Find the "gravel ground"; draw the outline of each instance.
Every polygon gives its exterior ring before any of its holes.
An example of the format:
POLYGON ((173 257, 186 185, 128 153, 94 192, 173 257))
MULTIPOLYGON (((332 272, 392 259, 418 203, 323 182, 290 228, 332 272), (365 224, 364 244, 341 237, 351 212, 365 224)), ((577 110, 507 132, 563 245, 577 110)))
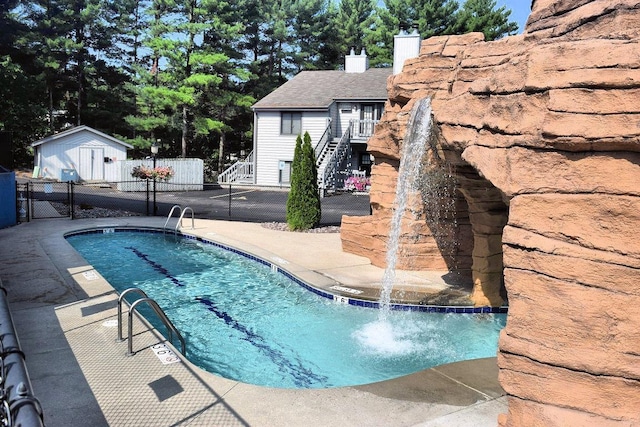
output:
POLYGON ((286 231, 306 233, 340 233, 340 226, 322 226, 314 228, 308 230, 298 231, 294 231, 290 230, 287 223, 277 222, 271 222, 267 223, 262 223, 262 226, 269 229, 281 231, 286 231))
MULTIPOLYGON (((82 207, 76 206, 74 210, 74 218, 78 219, 93 218, 123 217, 136 216, 142 216, 138 213, 116 209, 110 209, 88 206, 84 206, 82 207)), ((49 202, 61 215, 68 215, 69 209, 68 205, 60 202, 49 202)))

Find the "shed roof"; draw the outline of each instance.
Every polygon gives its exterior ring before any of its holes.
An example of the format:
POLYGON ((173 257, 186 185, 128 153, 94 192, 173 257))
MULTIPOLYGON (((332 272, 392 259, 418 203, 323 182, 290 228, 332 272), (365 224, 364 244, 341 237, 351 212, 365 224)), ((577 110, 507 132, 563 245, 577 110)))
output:
POLYGON ((85 125, 81 125, 72 128, 55 134, 42 139, 31 144, 32 147, 34 147, 47 143, 63 139, 70 135, 83 131, 87 131, 94 134, 109 140, 115 143, 123 146, 127 148, 133 148, 133 146, 116 138, 99 131, 95 129, 85 125))
POLYGON ((336 100, 378 100, 383 101, 388 98, 387 89, 387 78, 392 75, 392 68, 371 68, 362 73, 346 73, 340 70, 306 71, 301 72, 253 105, 252 109, 326 109, 336 100))

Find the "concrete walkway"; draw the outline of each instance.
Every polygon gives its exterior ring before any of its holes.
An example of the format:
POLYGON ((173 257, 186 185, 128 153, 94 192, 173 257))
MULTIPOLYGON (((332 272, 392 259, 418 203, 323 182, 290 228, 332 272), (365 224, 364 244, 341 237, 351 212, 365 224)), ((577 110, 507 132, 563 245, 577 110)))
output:
MULTIPOLYGON (((36 397, 42 402, 47 426, 239 426, 496 426, 498 414, 507 411, 505 398, 498 383, 495 358, 444 365, 398 379, 362 386, 320 390, 293 390, 265 388, 227 380, 204 371, 186 361, 163 365, 150 347, 165 340, 158 332, 144 328, 142 321, 135 322, 134 357, 126 356, 128 342, 116 342, 117 332, 115 325, 117 295, 108 283, 70 247, 63 237, 66 232, 85 228, 119 226, 163 226, 164 218, 131 217, 120 218, 76 220, 62 219, 39 220, 0 230, 0 279, 7 290, 16 329, 24 352, 36 397)), ((293 233, 269 230, 257 224, 196 219, 195 230, 184 231, 248 251, 277 264, 317 287, 341 286, 361 290, 373 299, 384 271, 371 265, 367 259, 342 252, 338 233, 293 233)), ((422 300, 441 295, 465 296, 465 286, 444 282, 445 272, 400 272, 398 278, 409 299, 422 300)))

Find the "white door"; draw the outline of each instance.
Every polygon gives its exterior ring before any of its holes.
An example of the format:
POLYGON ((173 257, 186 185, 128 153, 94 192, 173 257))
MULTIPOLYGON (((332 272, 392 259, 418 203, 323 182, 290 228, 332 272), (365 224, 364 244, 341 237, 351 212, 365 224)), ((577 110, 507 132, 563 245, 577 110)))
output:
POLYGON ((103 156, 104 152, 102 148, 80 148, 80 160, 79 171, 78 171, 80 179, 87 181, 104 180, 104 158, 103 156))

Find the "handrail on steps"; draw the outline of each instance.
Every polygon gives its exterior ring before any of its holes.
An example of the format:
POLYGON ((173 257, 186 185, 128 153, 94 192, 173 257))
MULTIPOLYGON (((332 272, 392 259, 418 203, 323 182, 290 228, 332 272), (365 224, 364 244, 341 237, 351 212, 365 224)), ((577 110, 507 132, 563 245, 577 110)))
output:
POLYGON ((191 229, 195 229, 194 222, 194 212, 192 208, 187 206, 183 210, 177 223, 175 228, 175 232, 177 232, 179 228, 180 228, 182 224, 182 220, 187 210, 191 211, 191 218, 192 222, 191 229))
POLYGON ((125 290, 119 295, 118 302, 117 313, 118 333, 118 337, 117 341, 120 342, 124 341, 122 334, 122 302, 126 294, 133 293, 137 293, 141 295, 145 298, 148 298, 148 295, 141 289, 136 287, 132 287, 125 290))
POLYGON ((186 343, 184 339, 177 329, 168 318, 162 309, 155 300, 149 298, 145 292, 138 288, 129 288, 120 294, 118 301, 118 340, 123 342, 122 331, 122 301, 124 300, 124 296, 129 293, 138 293, 143 296, 132 303, 130 306, 128 314, 128 349, 127 356, 131 356, 135 354, 133 351, 133 314, 135 311, 138 304, 147 303, 154 311, 167 328, 169 335, 169 342, 173 342, 173 333, 175 333, 181 344, 181 353, 186 356, 186 343))
POLYGON ((192 208, 187 206, 183 210, 180 205, 174 205, 171 209, 168 215, 162 230, 166 231, 168 223, 172 217, 174 211, 177 209, 179 213, 179 218, 177 222, 175 227, 174 232, 177 232, 182 225, 182 221, 187 210, 191 211, 191 218, 192 222, 191 229, 195 229, 194 220, 194 212, 192 208))
POLYGON ((178 209, 179 217, 182 213, 182 209, 180 205, 174 205, 171 209, 168 215, 165 223, 163 229, 166 229, 168 223, 172 216, 175 209, 177 208, 178 209))

